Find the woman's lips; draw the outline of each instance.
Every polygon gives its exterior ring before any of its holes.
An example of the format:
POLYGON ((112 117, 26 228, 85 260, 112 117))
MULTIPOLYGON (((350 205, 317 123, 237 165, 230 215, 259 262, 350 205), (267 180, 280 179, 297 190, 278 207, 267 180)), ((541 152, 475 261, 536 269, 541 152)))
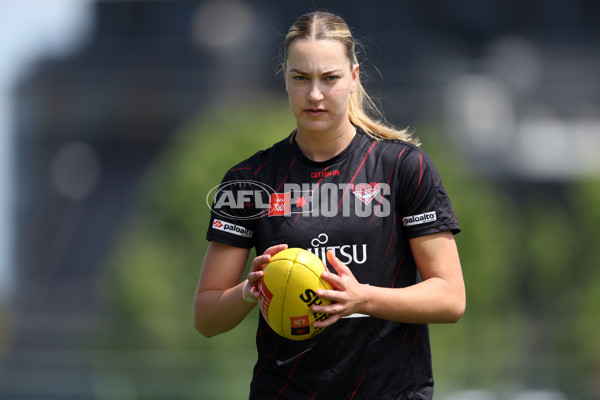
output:
POLYGON ((318 117, 323 115, 327 112, 326 111, 325 109, 306 109, 305 111, 309 116, 314 117, 318 117))

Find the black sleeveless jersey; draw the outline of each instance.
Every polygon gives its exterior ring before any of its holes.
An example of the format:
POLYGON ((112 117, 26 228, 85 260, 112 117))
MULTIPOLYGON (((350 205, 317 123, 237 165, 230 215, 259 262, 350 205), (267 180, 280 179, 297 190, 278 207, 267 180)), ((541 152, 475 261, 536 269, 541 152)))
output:
MULTIPOLYGON (((418 273, 408 242, 409 238, 449 230, 456 234, 460 229, 450 202, 434 164, 422 149, 406 142, 394 140, 375 140, 359 130, 349 146, 337 156, 325 162, 315 162, 304 156, 293 139, 294 134, 270 148, 258 153, 229 170, 221 184, 210 193, 212 214, 206 239, 244 248, 254 247, 260 255, 270 246, 283 243, 312 251, 326 262, 325 253, 329 248, 349 267, 359 282, 376 286, 400 288, 418 283, 418 273)), ((405 324, 356 314, 343 318, 310 340, 294 341, 278 336, 260 315, 256 338, 258 359, 254 367, 250 399, 430 399, 434 390, 428 329, 427 325, 405 324)))

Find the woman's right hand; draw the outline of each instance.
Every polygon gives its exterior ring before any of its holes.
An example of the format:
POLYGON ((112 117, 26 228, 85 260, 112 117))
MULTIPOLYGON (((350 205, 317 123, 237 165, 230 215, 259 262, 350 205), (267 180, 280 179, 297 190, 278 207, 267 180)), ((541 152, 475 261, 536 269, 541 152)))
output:
POLYGON ((267 263, 268 264, 271 259, 271 257, 283 250, 288 248, 288 244, 279 244, 270 247, 261 255, 254 258, 251 269, 247 276, 247 282, 245 283, 244 294, 253 299, 258 301, 259 294, 258 285, 264 274, 263 270, 267 263))

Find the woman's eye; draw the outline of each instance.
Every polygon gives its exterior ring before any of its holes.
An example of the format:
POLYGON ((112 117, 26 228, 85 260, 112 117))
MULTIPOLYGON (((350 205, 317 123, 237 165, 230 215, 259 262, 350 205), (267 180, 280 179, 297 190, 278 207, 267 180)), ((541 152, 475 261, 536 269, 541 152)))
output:
POLYGON ((339 77, 334 75, 329 75, 331 76, 326 76, 325 79, 327 81, 334 81, 338 79, 339 79, 339 77))
POLYGON ((294 80, 300 81, 303 81, 307 79, 305 76, 296 76, 295 75, 294 80))

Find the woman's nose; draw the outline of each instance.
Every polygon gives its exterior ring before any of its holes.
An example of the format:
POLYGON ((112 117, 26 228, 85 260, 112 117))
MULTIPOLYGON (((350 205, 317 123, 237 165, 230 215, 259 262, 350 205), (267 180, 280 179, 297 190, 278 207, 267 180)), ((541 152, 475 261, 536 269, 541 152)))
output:
POLYGON ((323 99, 323 94, 319 87, 317 83, 314 83, 310 88, 308 95, 309 100, 314 101, 319 101, 323 99))

